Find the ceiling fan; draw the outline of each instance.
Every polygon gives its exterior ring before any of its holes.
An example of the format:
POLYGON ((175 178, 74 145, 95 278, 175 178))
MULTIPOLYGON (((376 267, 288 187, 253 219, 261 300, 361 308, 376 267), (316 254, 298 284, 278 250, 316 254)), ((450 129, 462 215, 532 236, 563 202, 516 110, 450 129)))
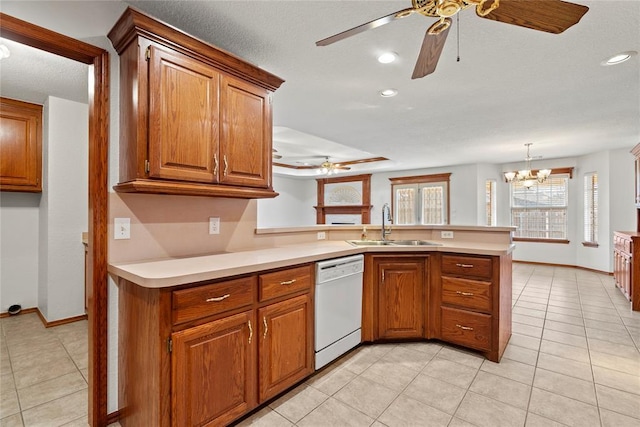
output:
POLYGON ((429 17, 439 18, 427 31, 413 72, 412 79, 421 78, 434 72, 445 43, 451 23, 451 17, 464 9, 475 6, 477 16, 483 18, 541 31, 557 34, 562 32, 579 22, 583 15, 588 11, 588 7, 559 0, 412 0, 412 7, 385 16, 316 42, 316 46, 325 46, 355 35, 416 13, 429 17))

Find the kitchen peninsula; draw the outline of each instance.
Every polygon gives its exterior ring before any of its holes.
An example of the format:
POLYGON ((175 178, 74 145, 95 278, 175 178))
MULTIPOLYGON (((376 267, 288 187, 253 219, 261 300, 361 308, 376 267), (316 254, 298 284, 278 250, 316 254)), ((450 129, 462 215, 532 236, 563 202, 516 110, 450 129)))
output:
POLYGON ((392 234, 395 239, 422 239, 436 244, 420 246, 385 245, 357 246, 346 241, 360 236, 360 228, 352 226, 316 226, 285 229, 256 229, 252 250, 201 256, 111 264, 108 270, 118 278, 120 307, 119 316, 119 394, 122 426, 138 425, 142 422, 160 426, 229 423, 313 374, 314 288, 315 262, 360 253, 365 255, 362 342, 411 339, 437 339, 477 350, 494 362, 499 362, 511 334, 511 227, 446 226, 446 230, 455 232, 455 239, 441 239, 443 227, 395 227, 392 234), (318 241, 316 234, 323 231, 328 240, 318 241))

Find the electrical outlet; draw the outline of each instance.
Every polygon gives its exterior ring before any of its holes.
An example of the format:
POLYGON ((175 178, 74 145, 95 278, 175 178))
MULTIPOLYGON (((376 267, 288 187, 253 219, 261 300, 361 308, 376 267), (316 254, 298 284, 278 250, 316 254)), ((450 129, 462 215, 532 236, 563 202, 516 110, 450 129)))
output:
POLYGON ((114 218, 114 239, 118 240, 121 239, 130 239, 130 218, 114 218))
POLYGON ((452 231, 441 231, 441 238, 446 239, 453 239, 454 237, 454 232, 452 231))
POLYGON ((211 235, 216 234, 220 234, 220 218, 218 217, 210 217, 209 220, 209 234, 211 235))
POLYGON ((326 235, 325 232, 318 232, 317 235, 317 239, 320 240, 324 240, 326 239, 326 235))

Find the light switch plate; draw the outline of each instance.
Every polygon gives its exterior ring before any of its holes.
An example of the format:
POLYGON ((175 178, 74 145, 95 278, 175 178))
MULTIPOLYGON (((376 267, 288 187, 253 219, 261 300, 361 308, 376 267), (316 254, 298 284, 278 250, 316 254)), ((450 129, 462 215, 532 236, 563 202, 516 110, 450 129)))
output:
POLYGON ((446 239, 453 239, 454 237, 454 232, 452 231, 441 231, 441 238, 446 239))
POLYGON ((318 232, 317 235, 317 239, 320 240, 324 240, 326 239, 326 235, 325 232, 318 232))
POLYGON ((118 240, 123 239, 130 239, 130 218, 114 218, 114 239, 118 240))
POLYGON ((218 217, 210 217, 209 220, 209 234, 212 235, 216 234, 220 234, 220 218, 218 217))

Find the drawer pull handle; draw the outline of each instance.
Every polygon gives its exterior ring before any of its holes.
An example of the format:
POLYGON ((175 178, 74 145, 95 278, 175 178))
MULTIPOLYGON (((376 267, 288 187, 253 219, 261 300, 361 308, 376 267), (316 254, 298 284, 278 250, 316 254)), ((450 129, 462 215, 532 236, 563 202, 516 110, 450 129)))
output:
POLYGON ((472 264, 467 264, 457 263, 456 265, 457 267, 466 268, 472 268, 475 266, 472 264))
POLYGON ((474 329, 473 327, 469 327, 460 325, 461 324, 456 324, 456 327, 461 328, 459 329, 473 331, 474 329))
POLYGON ((281 285, 290 285, 296 282, 298 280, 294 279, 290 279, 292 280, 284 281, 280 282, 281 285))
POLYGON ((268 330, 268 326, 267 321, 265 316, 263 316, 263 322, 264 328, 263 339, 266 339, 267 334, 268 330))
POLYGON ((251 320, 248 320, 248 326, 250 334, 249 335, 248 343, 251 344, 253 335, 253 331, 251 323, 251 320))
POLYGON ((463 296, 474 296, 474 293, 470 292, 455 291, 457 292, 455 293, 463 296))
POLYGON ((224 300, 230 297, 230 294, 226 294, 220 297, 214 297, 206 299, 206 302, 219 302, 224 300))

